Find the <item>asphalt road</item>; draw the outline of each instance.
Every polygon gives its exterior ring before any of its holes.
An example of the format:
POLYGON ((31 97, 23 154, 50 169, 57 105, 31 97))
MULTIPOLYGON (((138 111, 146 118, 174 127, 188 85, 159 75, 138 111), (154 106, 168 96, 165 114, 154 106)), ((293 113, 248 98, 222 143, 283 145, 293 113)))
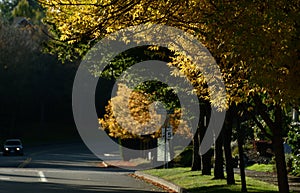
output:
POLYGON ((134 171, 130 171, 116 168, 101 168, 97 166, 101 161, 88 150, 84 144, 78 143, 71 144, 51 145, 25 149, 25 156, 0 156, 0 193, 16 193, 20 192, 25 193, 60 193, 64 192, 75 193, 115 192, 122 193, 133 193, 137 192, 141 193, 154 192, 164 192, 164 190, 140 180, 134 178, 128 175, 134 171))

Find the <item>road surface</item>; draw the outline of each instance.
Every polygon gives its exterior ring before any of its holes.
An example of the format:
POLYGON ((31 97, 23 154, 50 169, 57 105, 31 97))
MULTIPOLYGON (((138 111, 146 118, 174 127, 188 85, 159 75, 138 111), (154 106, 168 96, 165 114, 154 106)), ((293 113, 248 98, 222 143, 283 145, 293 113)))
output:
POLYGON ((164 190, 140 180, 133 178, 128 175, 134 171, 123 170, 116 168, 101 168, 97 166, 101 161, 95 156, 81 143, 70 144, 51 145, 25 149, 25 156, 4 156, 0 155, 0 193, 15 193, 19 192, 26 193, 61 193, 65 192, 74 193, 116 192, 121 193, 137 193, 164 192, 164 190))

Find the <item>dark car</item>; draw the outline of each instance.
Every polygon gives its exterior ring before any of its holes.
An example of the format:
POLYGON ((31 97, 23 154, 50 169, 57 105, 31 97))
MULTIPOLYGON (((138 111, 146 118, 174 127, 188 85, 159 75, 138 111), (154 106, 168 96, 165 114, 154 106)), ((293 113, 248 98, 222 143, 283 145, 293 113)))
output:
POLYGON ((3 150, 3 154, 4 156, 13 154, 14 155, 24 155, 22 142, 21 141, 20 139, 9 139, 4 142, 3 150))

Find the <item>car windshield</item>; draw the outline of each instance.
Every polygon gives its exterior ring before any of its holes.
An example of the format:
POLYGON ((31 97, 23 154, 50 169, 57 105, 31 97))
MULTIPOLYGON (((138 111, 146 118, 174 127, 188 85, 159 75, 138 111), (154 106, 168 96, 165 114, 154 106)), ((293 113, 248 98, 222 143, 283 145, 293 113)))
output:
POLYGON ((20 141, 8 141, 4 144, 7 145, 21 145, 20 141))

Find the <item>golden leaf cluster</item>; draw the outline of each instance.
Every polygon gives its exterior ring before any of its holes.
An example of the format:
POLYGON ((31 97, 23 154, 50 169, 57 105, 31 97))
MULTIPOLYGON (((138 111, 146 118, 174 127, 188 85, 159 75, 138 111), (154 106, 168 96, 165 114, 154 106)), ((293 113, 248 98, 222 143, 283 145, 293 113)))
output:
POLYGON ((166 116, 158 113, 154 108, 154 101, 151 101, 151 97, 147 94, 143 92, 130 89, 124 84, 118 85, 118 90, 116 96, 111 99, 106 107, 106 113, 103 118, 99 119, 99 122, 104 130, 107 131, 110 136, 118 138, 141 138, 144 136, 158 137, 161 136, 161 128, 171 126, 173 129, 174 134, 185 135, 185 137, 191 137, 190 129, 186 121, 181 119, 181 110, 179 109, 175 110, 173 114, 166 116))

